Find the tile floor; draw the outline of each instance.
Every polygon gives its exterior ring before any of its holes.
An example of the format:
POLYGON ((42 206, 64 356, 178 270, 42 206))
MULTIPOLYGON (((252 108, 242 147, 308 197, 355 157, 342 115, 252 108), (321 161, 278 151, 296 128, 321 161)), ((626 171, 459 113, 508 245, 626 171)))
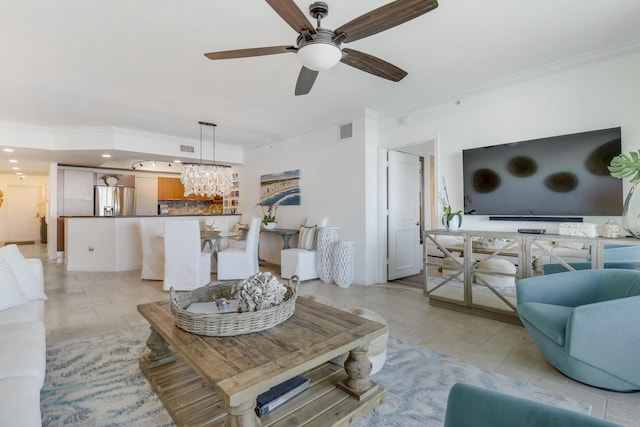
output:
MULTIPOLYGON (((620 393, 608 392, 580 384, 563 376, 548 364, 524 328, 431 306, 421 290, 410 286, 383 284, 371 286, 352 286, 346 289, 316 281, 302 283, 300 293, 304 295, 316 295, 341 308, 364 307, 376 311, 387 320, 391 335, 417 345, 421 345, 489 370, 592 404, 592 415, 630 426, 640 426, 640 393, 620 393)), ((66 272, 63 265, 46 260, 46 249, 41 245, 19 246, 25 256, 43 258, 48 300, 46 304, 46 329, 49 344, 79 337, 103 334, 146 323, 136 310, 137 304, 168 298, 160 282, 140 280, 140 271, 120 272, 66 272)))

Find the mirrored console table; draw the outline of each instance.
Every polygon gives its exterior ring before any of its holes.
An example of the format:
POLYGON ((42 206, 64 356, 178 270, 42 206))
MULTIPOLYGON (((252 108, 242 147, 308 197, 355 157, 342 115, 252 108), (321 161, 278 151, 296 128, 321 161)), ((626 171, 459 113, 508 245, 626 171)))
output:
POLYGON ((443 230, 426 230, 424 234, 424 247, 425 273, 424 294, 429 297, 430 304, 511 323, 520 324, 517 312, 517 307, 515 282, 519 279, 543 274, 549 263, 573 271, 573 262, 590 263, 590 268, 604 268, 604 248, 608 245, 640 245, 640 239, 630 238, 576 237, 548 234, 523 234, 515 232, 483 231, 462 230, 454 232, 443 230))

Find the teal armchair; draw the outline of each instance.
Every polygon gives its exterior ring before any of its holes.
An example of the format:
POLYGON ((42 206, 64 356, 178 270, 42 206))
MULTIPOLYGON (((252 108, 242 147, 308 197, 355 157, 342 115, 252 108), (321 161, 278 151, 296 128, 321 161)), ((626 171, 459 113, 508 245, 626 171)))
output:
POLYGON ((509 395, 467 384, 457 383, 450 389, 447 405, 444 427, 548 427, 552 426, 573 427, 623 427, 618 424, 566 409, 552 406, 538 402, 509 395))
POLYGON ((522 322, 534 339, 549 362, 567 376, 589 385, 616 391, 640 391, 640 271, 620 269, 597 269, 567 272, 518 280, 516 284, 518 313, 522 322))

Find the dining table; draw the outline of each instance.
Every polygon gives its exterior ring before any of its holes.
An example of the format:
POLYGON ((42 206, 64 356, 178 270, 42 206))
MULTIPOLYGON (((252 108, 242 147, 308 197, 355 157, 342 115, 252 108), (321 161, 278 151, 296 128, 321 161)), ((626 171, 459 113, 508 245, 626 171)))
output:
POLYGON ((201 251, 204 251, 208 245, 212 252, 216 252, 220 250, 221 240, 225 238, 231 238, 240 236, 243 234, 229 231, 227 232, 203 230, 200 234, 201 242, 201 251))

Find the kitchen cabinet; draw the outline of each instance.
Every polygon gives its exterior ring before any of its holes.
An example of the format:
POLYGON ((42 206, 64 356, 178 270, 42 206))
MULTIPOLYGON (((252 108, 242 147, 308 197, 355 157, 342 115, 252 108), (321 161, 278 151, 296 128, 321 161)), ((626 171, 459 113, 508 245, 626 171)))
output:
POLYGON ((213 201, 217 201, 221 202, 222 198, 218 196, 199 196, 192 194, 184 197, 184 187, 178 178, 158 177, 158 195, 157 199, 160 201, 165 200, 178 200, 213 201))
POLYGON ((136 198, 136 215, 158 215, 158 199, 157 178, 154 176, 135 176, 136 198))
POLYGON ((184 198, 183 194, 184 190, 182 185, 179 179, 177 178, 157 177, 157 184, 158 200, 183 200, 184 198))
POLYGON ((93 195, 95 180, 95 173, 90 171, 74 170, 68 169, 63 171, 63 183, 62 181, 63 196, 62 215, 69 216, 69 215, 88 216, 93 215, 93 211, 94 199, 93 195))

